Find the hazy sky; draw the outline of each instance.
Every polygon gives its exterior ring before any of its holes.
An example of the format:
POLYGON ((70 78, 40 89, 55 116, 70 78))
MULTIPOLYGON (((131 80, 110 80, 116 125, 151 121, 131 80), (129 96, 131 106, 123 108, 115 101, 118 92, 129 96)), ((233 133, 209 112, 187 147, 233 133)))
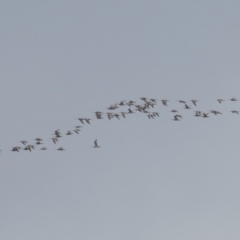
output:
MULTIPOLYGON (((240 102, 229 101, 233 97, 240 98, 240 13, 240 2, 231 0, 193 1, 133 1, 98 1, 74 0, 12 1, 0 0, 1 51, 0 56, 0 106, 1 110, 0 169, 0 240, 19 240, 86 240, 203 240, 240 240, 240 197, 239 186, 240 182, 239 125, 240 115, 232 114, 230 110, 240 110, 240 102), (123 100, 131 100, 143 105, 142 97, 171 100, 165 108, 159 100, 151 111, 160 112, 160 117, 150 120, 145 113, 128 114, 125 118, 108 120, 105 114, 103 120, 97 120, 94 111, 108 112, 108 107, 123 100), (31 145, 37 137, 43 138, 47 151, 42 150, 11 152, 12 147, 23 145, 18 141, 27 140, 31 145), (66 136, 66 132, 81 124, 76 118, 92 118, 91 125, 85 124, 79 135, 66 136), (213 109, 222 112, 222 116, 209 114, 209 118, 194 118, 194 110, 209 112, 213 109), (56 128, 64 135, 55 146, 51 139, 56 128), (172 109, 177 109, 184 118, 180 121, 173 121, 172 109), (192 109, 188 110, 177 100, 186 100, 192 109), (102 148, 92 148, 95 138, 102 148), (190 99, 196 99, 200 102, 196 108, 190 99), (217 101, 218 97, 225 100, 221 105, 217 101), (66 151, 57 151, 57 147, 63 147, 66 151)), ((124 106, 113 112, 127 111, 128 107, 124 106)))

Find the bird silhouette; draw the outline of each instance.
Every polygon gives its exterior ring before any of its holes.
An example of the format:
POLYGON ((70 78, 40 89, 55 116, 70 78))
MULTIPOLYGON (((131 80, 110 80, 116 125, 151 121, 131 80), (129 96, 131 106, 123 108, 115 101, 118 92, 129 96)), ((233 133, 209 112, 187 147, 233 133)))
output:
POLYGON ((97 138, 94 142, 94 146, 92 147, 96 148, 100 148, 100 147, 97 142, 97 138))

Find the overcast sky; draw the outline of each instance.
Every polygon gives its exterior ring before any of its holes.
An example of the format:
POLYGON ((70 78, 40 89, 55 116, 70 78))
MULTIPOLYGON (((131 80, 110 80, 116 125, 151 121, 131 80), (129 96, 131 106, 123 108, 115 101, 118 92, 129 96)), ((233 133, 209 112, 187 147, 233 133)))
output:
MULTIPOLYGON (((188 1, 150 1, 122 1, 104 0, 100 1, 72 0, 14 1, 0 0, 0 50, 0 106, 1 110, 0 169, 0 239, 9 240, 76 240, 80 239, 93 240, 213 240, 239 240, 240 193, 239 188, 240 180, 239 129, 240 115, 230 112, 240 109, 240 101, 229 101, 234 97, 240 99, 240 13, 240 2, 236 0, 188 1), (159 112, 160 116, 149 120, 146 113, 137 112, 134 106, 129 107, 136 113, 109 120, 105 113, 111 111, 107 109, 111 104, 132 100, 139 104, 144 104, 140 97, 157 98, 157 105, 147 110, 159 112), (30 152, 22 149, 18 152, 11 151, 14 146, 24 147, 20 141, 25 140, 35 145, 34 138, 43 138, 43 144, 30 152), (59 128, 63 136, 56 145, 52 142, 53 132, 59 128), (69 136, 65 133, 78 125, 83 126, 80 133, 69 136), (172 108, 184 117, 179 121, 173 121, 172 108), (209 113, 208 118, 194 117, 196 110, 209 113), (83 124, 76 118, 91 118, 91 124, 83 124), (103 119, 97 120, 94 111, 103 111, 103 119), (185 100, 192 109, 185 109, 180 100, 185 100), (169 99, 168 106, 163 106, 161 99, 169 99), (216 116, 209 111, 216 110, 222 113, 216 116), (95 138, 101 147, 93 148, 95 138), (226 100, 220 104, 216 101, 219 97, 226 100), (193 106, 192 99, 198 100, 197 106, 193 106), (47 147, 47 151, 39 150, 43 146, 47 147), (66 151, 56 151, 61 146, 66 151)), ((122 106, 111 112, 128 111, 128 106, 122 106)))

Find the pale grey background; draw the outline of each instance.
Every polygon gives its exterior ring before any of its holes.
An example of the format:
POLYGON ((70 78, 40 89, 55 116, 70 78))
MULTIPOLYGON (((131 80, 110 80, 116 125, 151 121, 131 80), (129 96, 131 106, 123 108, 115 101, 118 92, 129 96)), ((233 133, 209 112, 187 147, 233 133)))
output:
POLYGON ((232 109, 240 110, 240 102, 226 101, 221 105, 216 102, 217 98, 229 99, 234 96, 240 99, 240 5, 239 1, 176 1, 112 1, 76 1, 45 1, 14 1, 0 0, 0 67, 1 148, 0 169, 0 240, 64 240, 68 239, 105 240, 158 240, 227 239, 236 240, 240 239, 240 195, 239 191, 240 177, 239 116, 231 114, 232 109), (109 106, 122 100, 133 100, 141 103, 140 97, 166 98, 171 100, 167 109, 159 101, 156 109, 162 117, 152 120, 139 113, 120 120, 96 120, 93 112, 98 110, 106 112, 109 106), (56 147, 51 141, 52 132, 59 128, 64 133, 78 124, 77 117, 89 117, 93 119, 92 125, 86 125, 80 135, 65 136, 56 147), (20 145, 19 141, 24 139, 30 141, 37 137, 44 138, 48 151, 37 150, 31 153, 24 151, 17 153, 10 151, 13 146, 20 145), (224 115, 216 117, 212 115, 207 119, 193 117, 194 109, 206 111, 213 109, 221 111, 224 115), (186 111, 177 100, 183 99, 188 101, 193 98, 199 99, 199 107, 186 111), (177 108, 184 116, 181 122, 172 121, 171 108, 177 108), (97 138, 101 149, 92 149, 93 141, 97 138), (63 153, 54 150, 60 146, 67 148, 63 153))

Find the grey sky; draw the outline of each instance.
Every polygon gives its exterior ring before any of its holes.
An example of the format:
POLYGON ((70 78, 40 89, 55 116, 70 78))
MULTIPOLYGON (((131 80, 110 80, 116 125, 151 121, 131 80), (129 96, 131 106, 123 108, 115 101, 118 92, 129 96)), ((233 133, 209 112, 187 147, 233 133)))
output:
POLYGON ((230 110, 240 110, 240 102, 228 101, 233 97, 240 98, 240 59, 240 28, 239 1, 73 1, 2 1, 0 5, 1 51, 0 58, 0 104, 1 108, 0 169, 0 239, 9 240, 43 240, 87 239, 98 240, 159 240, 186 240, 239 239, 240 196, 239 191, 239 116, 231 114, 230 110), (154 109, 160 112, 160 118, 150 120, 143 114, 129 114, 126 119, 96 120, 94 111, 108 112, 107 107, 122 100, 133 100, 141 104, 140 97, 170 99, 169 106, 165 108, 160 101, 154 109), (55 147, 51 140, 53 131, 59 128, 64 133, 79 124, 78 117, 88 117, 93 119, 91 125, 86 124, 79 135, 64 136, 55 147), (27 151, 11 152, 13 146, 21 145, 20 140, 32 141, 37 137, 43 138, 48 151, 35 150, 31 154, 27 151), (210 115, 207 119, 193 117, 195 109, 207 112, 213 109, 223 112, 221 116, 210 115), (199 99, 198 107, 187 110, 177 100, 199 99), (183 116, 182 121, 174 122, 171 109, 177 109, 183 116), (97 149, 91 148, 96 137, 101 148, 97 149), (220 105, 216 98, 227 100, 220 105), (66 151, 56 151, 57 147, 64 147, 66 151))

